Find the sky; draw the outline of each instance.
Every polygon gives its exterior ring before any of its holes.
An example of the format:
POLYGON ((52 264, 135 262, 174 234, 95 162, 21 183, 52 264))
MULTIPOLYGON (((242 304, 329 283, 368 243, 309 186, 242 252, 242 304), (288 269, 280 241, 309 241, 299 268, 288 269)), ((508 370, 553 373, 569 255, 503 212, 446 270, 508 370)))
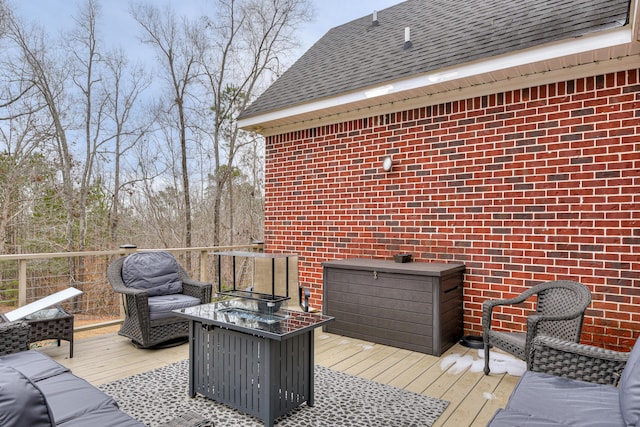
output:
MULTIPOLYGON (((379 11, 401 2, 403 0, 312 0, 315 11, 315 17, 300 33, 301 48, 294 56, 299 57, 330 29, 366 15, 372 14, 374 10, 379 11)), ((77 5, 83 0, 8 0, 19 16, 38 22, 46 29, 54 34, 71 29, 73 22, 72 16, 77 12, 77 5)), ((127 40, 137 39, 139 33, 136 24, 128 14, 128 7, 130 0, 100 0, 104 20, 102 32, 109 32, 105 38, 113 41, 115 46, 127 47, 127 40)), ((152 0, 156 4, 169 3, 182 13, 192 16, 196 16, 202 11, 214 4, 216 0, 152 0)))

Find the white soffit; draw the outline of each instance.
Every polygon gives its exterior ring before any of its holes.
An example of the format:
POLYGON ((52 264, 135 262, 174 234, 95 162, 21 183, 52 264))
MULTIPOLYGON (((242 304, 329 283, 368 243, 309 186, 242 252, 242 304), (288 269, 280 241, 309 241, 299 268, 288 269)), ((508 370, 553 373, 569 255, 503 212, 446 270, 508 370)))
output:
MULTIPOLYGON (((571 68, 638 54, 640 50, 634 35, 638 32, 628 25, 624 27, 582 37, 470 63, 448 69, 402 79, 336 96, 246 118, 238 121, 238 127, 268 135, 301 128, 300 124, 314 122, 318 125, 329 117, 337 118, 355 110, 378 113, 385 104, 395 103, 393 110, 398 108, 398 104, 413 99, 445 93, 483 85, 490 85, 494 90, 497 83, 509 81, 513 85, 516 79, 541 74, 557 76, 559 72, 575 78, 575 70, 566 71, 571 68)), ((611 68, 623 66, 619 58, 616 65, 610 64, 611 68)))

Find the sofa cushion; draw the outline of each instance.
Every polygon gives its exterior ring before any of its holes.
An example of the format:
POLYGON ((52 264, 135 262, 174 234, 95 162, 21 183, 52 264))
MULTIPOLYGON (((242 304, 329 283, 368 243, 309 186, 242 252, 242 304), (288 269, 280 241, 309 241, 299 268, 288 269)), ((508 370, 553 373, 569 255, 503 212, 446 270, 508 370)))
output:
POLYGON ((123 263, 122 270, 122 277, 123 281, 126 286, 138 289, 146 290, 149 296, 173 294, 182 292, 182 284, 178 265, 173 255, 167 252, 139 252, 126 257, 123 263))
POLYGON ((65 367, 46 355, 34 350, 0 356, 0 426, 58 426, 143 427, 145 426, 118 409, 116 402, 106 394, 82 379, 74 375, 65 367), (12 417, 12 413, 5 408, 6 404, 17 411, 16 417, 12 417), (20 390, 35 391, 21 394, 20 390))
POLYGON ((617 426, 625 425, 620 410, 618 399, 618 390, 615 386, 603 385, 570 379, 531 371, 527 371, 519 381, 506 406, 506 411, 513 411, 545 418, 562 425, 586 427, 617 426))
POLYGON ((81 417, 72 419, 64 423, 61 427, 137 427, 146 427, 146 425, 136 420, 120 410, 115 406, 106 406, 91 411, 91 412, 85 414, 81 417))
POLYGON ((83 417, 96 410, 106 407, 117 407, 115 400, 86 381, 69 372, 41 380, 37 384, 40 389, 45 396, 50 407, 56 423, 61 424, 73 419, 83 417))
POLYGON ((0 426, 7 427, 20 427, 24 426, 35 427, 51 427, 55 425, 51 412, 45 399, 42 393, 37 386, 21 373, 7 365, 0 363, 0 426))
POLYGON ((553 427, 557 426, 560 427, 565 425, 545 418, 539 415, 535 415, 527 414, 513 410, 509 410, 499 409, 494 415, 486 427, 512 427, 516 426, 521 427, 553 427))
POLYGON ((36 382, 46 378, 58 375, 65 372, 69 372, 69 369, 47 356, 35 350, 20 352, 7 355, 0 357, 0 363, 3 363, 17 370, 32 381, 36 382))
POLYGON ((640 345, 637 341, 630 354, 620 379, 619 390, 619 395, 620 409, 625 422, 630 426, 640 426, 640 345))
POLYGON ((182 294, 173 294, 171 295, 166 295, 149 297, 148 300, 150 316, 150 320, 159 320, 175 316, 172 310, 198 305, 202 303, 198 298, 182 294))

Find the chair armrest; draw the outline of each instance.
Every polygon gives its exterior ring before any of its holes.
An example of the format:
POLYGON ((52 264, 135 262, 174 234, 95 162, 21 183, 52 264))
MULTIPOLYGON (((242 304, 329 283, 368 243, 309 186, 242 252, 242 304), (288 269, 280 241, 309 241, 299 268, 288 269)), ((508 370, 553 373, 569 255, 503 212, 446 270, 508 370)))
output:
POLYGON ((529 298, 535 293, 532 289, 529 289, 515 297, 508 299, 497 299, 485 300, 482 304, 483 320, 491 320, 491 316, 493 308, 497 306, 504 305, 511 305, 518 304, 524 302, 529 298))
POLYGON ((0 355, 4 355, 29 350, 29 336, 30 326, 27 322, 21 321, 0 323, 0 355))
POLYGON ((187 279, 183 278, 182 282, 183 288, 183 294, 195 297, 200 299, 203 304, 211 302, 213 285, 211 283, 203 282, 198 281, 193 279, 187 279))
POLYGON ((497 306, 506 305, 512 305, 521 303, 527 300, 533 293, 531 290, 528 290, 513 298, 507 299, 499 299, 487 300, 483 301, 482 306, 482 317, 481 321, 483 330, 483 336, 486 341, 486 335, 491 328, 491 324, 493 308, 497 306))
POLYGON ((212 286, 212 284, 207 282, 203 282, 193 279, 190 278, 186 279, 183 278, 182 281, 183 285, 185 284, 193 286, 201 287, 212 286))
POLYGON ((127 295, 132 295, 137 296, 143 294, 148 296, 147 290, 143 289, 140 289, 112 283, 112 286, 115 292, 127 295))
POLYGON ((627 360, 629 353, 613 351, 593 346, 575 343, 546 336, 537 336, 533 340, 527 364, 529 370, 558 376, 601 384, 617 385, 627 360))
POLYGON ((521 303, 527 300, 532 294, 531 292, 525 292, 515 297, 508 299, 497 299, 487 300, 483 301, 483 312, 486 306, 487 309, 493 309, 493 307, 500 305, 511 305, 521 303))

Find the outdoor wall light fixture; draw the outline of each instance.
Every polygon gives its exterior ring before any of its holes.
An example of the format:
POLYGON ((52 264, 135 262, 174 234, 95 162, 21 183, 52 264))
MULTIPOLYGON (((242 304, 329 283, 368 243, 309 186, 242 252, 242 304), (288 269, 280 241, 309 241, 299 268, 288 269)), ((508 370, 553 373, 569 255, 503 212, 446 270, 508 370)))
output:
POLYGON ((393 166, 393 161, 391 157, 392 156, 388 156, 383 159, 383 163, 382 166, 384 171, 387 172, 391 171, 391 170, 393 166))

